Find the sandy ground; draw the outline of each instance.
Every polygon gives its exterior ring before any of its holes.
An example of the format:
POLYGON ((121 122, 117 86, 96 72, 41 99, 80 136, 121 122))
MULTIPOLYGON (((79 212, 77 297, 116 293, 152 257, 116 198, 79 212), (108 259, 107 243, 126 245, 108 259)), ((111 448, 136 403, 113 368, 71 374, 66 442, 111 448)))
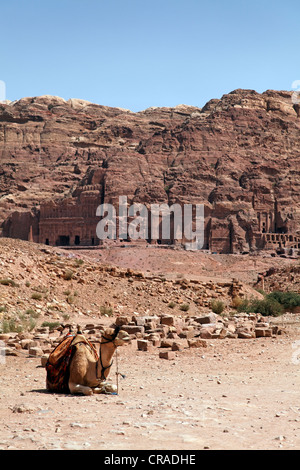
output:
MULTIPOLYGON (((135 342, 119 349, 117 362, 119 372, 125 374, 127 378, 119 378, 119 393, 115 395, 74 396, 50 394, 45 389, 45 369, 40 366, 40 359, 23 357, 2 357, 0 391, 0 449, 83 450, 203 450, 228 449, 257 450, 295 450, 300 448, 300 330, 292 327, 287 334, 273 338, 210 340, 207 348, 191 350, 185 349, 175 354, 177 359, 169 361, 158 358, 158 348, 152 352, 137 351, 135 342)), ((111 382, 116 383, 116 360, 111 372, 111 382)))
MULTIPOLYGON (((273 338, 208 340, 208 348, 187 349, 177 352, 174 360, 160 359, 158 347, 151 352, 138 351, 135 342, 118 350, 118 371, 126 375, 125 379, 120 378, 118 395, 71 396, 50 394, 45 389, 46 373, 39 358, 28 358, 25 350, 18 357, 0 356, 0 449, 49 450, 59 449, 68 450, 208 450, 223 449, 300 450, 300 323, 296 324, 287 326, 284 334, 273 338)), ((142 291, 137 280, 129 284, 128 279, 116 278, 97 272, 89 261, 167 274, 174 277, 185 275, 224 279, 235 277, 250 284, 256 280, 258 273, 272 266, 286 266, 296 261, 267 257, 212 255, 171 250, 139 249, 138 248, 75 252, 73 256, 81 256, 85 263, 76 269, 70 251, 63 256, 52 255, 35 244, 2 240, 0 265, 1 277, 10 277, 18 282, 18 287, 0 286, 1 305, 5 305, 7 314, 12 315, 16 309, 23 311, 30 307, 41 311, 40 323, 45 318, 51 320, 53 311, 60 319, 57 311, 48 310, 48 303, 54 302, 73 320, 74 309, 85 311, 78 320, 104 323, 104 318, 99 316, 99 307, 107 299, 124 307, 124 311, 147 308, 153 314, 166 310, 167 292, 162 296, 145 285, 142 291), (59 272, 68 267, 68 262, 80 274, 76 281, 64 281, 59 272), (32 300, 31 294, 38 288, 48 288, 48 296, 39 301, 32 300), (76 303, 70 305, 65 301, 66 289, 77 292, 76 303)), ((116 384, 116 360, 111 371, 111 381, 116 384)), ((181 294, 185 301, 186 290, 181 294)), ((107 322, 112 323, 112 318, 107 318, 107 322)))

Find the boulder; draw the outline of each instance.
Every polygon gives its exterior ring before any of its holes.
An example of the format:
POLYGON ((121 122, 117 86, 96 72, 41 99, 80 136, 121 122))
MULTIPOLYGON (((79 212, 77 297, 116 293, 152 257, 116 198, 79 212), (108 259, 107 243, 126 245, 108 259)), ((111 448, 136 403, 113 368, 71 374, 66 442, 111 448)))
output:
POLYGON ((191 348, 205 348, 207 347, 207 343, 204 339, 196 338, 198 339, 194 339, 188 340, 188 346, 191 348))
POLYGON ((175 352, 173 351, 160 351, 159 355, 159 359, 160 358, 168 360, 172 360, 176 358, 175 352))
POLYGON ((212 324, 216 323, 217 319, 217 315, 215 313, 211 312, 209 314, 194 318, 197 323, 204 324, 212 324))

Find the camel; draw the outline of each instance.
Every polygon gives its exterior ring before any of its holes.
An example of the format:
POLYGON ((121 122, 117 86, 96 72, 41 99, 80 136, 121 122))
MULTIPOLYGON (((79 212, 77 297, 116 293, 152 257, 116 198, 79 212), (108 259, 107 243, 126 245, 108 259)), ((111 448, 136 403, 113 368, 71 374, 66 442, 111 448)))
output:
POLYGON ((100 343, 99 353, 98 357, 92 349, 90 345, 86 342, 81 332, 78 330, 74 343, 72 356, 69 367, 69 377, 68 386, 71 394, 78 394, 91 395, 94 393, 113 393, 118 391, 116 385, 107 383, 107 378, 109 374, 112 363, 112 358, 117 348, 127 343, 130 339, 129 334, 118 327, 114 328, 107 328, 102 335, 100 343))

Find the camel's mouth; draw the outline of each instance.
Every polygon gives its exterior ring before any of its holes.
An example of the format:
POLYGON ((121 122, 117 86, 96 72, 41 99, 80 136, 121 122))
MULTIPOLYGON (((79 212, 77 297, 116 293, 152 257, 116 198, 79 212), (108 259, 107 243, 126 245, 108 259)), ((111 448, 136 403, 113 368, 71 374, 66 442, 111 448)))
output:
POLYGON ((124 342, 126 342, 130 341, 130 335, 128 333, 124 332, 124 334, 122 331, 121 335, 119 332, 119 339, 124 342))
POLYGON ((126 342, 130 341, 130 336, 128 335, 129 336, 122 337, 121 340, 126 342))

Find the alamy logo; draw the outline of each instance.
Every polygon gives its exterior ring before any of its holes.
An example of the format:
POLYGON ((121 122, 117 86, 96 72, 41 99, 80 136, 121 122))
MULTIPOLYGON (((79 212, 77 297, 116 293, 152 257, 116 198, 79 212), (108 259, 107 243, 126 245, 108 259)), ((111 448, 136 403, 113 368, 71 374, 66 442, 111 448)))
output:
POLYGON ((294 90, 292 94, 292 100, 293 104, 300 104, 300 80, 295 80, 292 84, 292 90, 294 90))
POLYGON ((298 365, 300 362, 300 340, 299 340, 292 342, 292 347, 294 350, 293 354, 292 355, 292 363, 296 365, 298 365))
POLYGON ((4 81, 0 80, 0 102, 5 101, 6 99, 6 86, 4 81))
POLYGON ((0 340, 0 365, 3 364, 5 364, 6 360, 5 349, 5 345, 4 341, 0 340))
POLYGON ((128 209, 127 196, 119 196, 118 210, 111 204, 102 204, 97 208, 96 215, 103 218, 97 224, 96 231, 98 238, 102 240, 119 238, 125 240, 129 239, 134 240, 140 239, 153 240, 161 239, 168 240, 185 240, 185 245, 186 249, 196 250, 203 248, 204 242, 204 204, 174 204, 170 206, 167 204, 151 204, 149 211, 144 204, 138 203, 134 203, 128 209))

